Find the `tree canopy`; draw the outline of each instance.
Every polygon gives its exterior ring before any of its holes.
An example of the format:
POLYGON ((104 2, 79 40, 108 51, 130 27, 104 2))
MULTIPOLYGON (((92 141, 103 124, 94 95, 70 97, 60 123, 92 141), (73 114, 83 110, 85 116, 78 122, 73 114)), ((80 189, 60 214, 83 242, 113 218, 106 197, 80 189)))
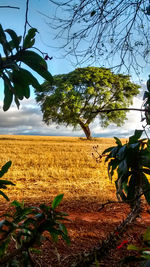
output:
POLYGON ((98 115, 102 126, 107 126, 111 123, 114 123, 119 126, 123 124, 126 118, 126 110, 120 110, 116 112, 103 113, 99 112, 100 110, 121 108, 125 108, 132 104, 133 96, 137 95, 139 86, 131 82, 129 75, 115 74, 106 68, 90 67, 85 68, 78 68, 68 74, 56 75, 53 78, 53 82, 52 84, 47 81, 42 84, 43 92, 36 92, 36 99, 38 103, 40 103, 43 114, 43 119, 46 124, 55 123, 59 124, 71 125, 75 127, 80 126, 83 130, 87 138, 91 138, 91 134, 89 126, 98 115))
POLYGON ((66 1, 50 0, 51 4, 55 4, 57 7, 55 15, 51 18, 49 24, 56 32, 56 38, 60 39, 61 46, 64 50, 66 55, 73 55, 73 60, 81 64, 85 63, 90 65, 94 62, 98 62, 99 66, 116 67, 116 69, 120 71, 121 66, 125 66, 125 72, 135 71, 138 75, 141 68, 145 66, 145 63, 149 62, 150 46, 150 30, 149 26, 150 18, 150 8, 149 1, 143 0, 137 0, 133 1, 127 0, 118 0, 114 1, 110 0, 70 0, 66 1))

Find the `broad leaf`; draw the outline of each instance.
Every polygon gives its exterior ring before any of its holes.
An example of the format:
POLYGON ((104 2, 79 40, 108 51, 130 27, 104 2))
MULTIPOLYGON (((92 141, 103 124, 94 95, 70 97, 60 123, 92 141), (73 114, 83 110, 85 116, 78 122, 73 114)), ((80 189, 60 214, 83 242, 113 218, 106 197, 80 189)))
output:
POLYGON ((35 71, 45 79, 48 81, 52 82, 53 79, 51 74, 48 72, 47 68, 47 64, 43 58, 39 55, 36 53, 32 51, 28 51, 24 50, 26 51, 20 51, 22 52, 18 53, 17 60, 22 62, 29 66, 31 68, 35 71))
POLYGON ((20 42, 21 40, 21 36, 17 36, 17 34, 15 33, 16 32, 11 29, 6 29, 5 32, 7 32, 10 36, 12 40, 14 48, 16 48, 17 52, 18 51, 20 42))
POLYGON ((150 228, 149 226, 143 236, 143 240, 146 242, 150 243, 150 228))
POLYGON ((36 28, 33 28, 29 29, 28 33, 25 38, 23 44, 23 48, 28 49, 26 48, 30 48, 34 45, 35 41, 35 37, 37 30, 36 28))
POLYGON ((7 172, 10 167, 12 163, 13 162, 9 161, 4 165, 3 166, 0 171, 0 178, 7 172))
POLYGON ((143 130, 135 130, 134 135, 129 138, 129 144, 136 143, 141 136, 142 136, 143 132, 143 130))
POLYGON ((54 199, 52 203, 52 209, 54 209, 59 205, 63 198, 64 194, 59 194, 61 195, 57 195, 54 199))
POLYGON ((127 196, 127 200, 132 201, 135 197, 136 184, 137 180, 136 181, 136 176, 132 175, 129 182, 128 191, 127 196))
POLYGON ((117 155, 117 156, 119 160, 123 160, 125 158, 126 154, 127 146, 125 145, 123 146, 118 150, 117 155))
POLYGON ((115 137, 113 138, 116 140, 116 144, 119 146, 122 146, 122 144, 119 138, 115 137))
POLYGON ((9 200, 9 199, 7 195, 2 191, 0 189, 0 195, 2 195, 8 202, 9 200))
POLYGON ((3 110, 6 111, 9 109, 13 99, 13 93, 9 85, 4 81, 4 99, 3 110))
POLYGON ((150 184, 147 178, 143 173, 142 175, 142 189, 146 200, 149 205, 150 205, 150 184))

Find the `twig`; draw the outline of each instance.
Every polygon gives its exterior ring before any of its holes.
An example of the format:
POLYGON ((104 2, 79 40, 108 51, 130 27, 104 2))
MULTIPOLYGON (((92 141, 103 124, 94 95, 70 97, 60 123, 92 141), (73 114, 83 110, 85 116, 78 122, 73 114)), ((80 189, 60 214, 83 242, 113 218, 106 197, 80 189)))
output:
POLYGON ((11 6, 0 6, 0 8, 8 8, 17 9, 21 9, 19 7, 11 6))
POLYGON ((96 114, 101 113, 107 113, 117 111, 135 111, 146 112, 150 113, 150 109, 145 109, 131 108, 118 108, 114 109, 103 109, 105 110, 98 109, 98 110, 91 112, 94 113, 98 113, 96 114))
POLYGON ((24 29, 23 40, 23 42, 26 34, 27 29, 27 25, 32 28, 33 27, 29 24, 28 19, 29 3, 29 0, 26 0, 26 6, 25 19, 24 29))

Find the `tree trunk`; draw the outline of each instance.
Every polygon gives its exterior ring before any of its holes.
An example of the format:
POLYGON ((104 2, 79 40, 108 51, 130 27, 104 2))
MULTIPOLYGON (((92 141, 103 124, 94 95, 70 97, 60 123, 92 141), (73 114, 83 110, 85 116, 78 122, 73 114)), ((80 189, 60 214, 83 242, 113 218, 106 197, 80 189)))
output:
POLYGON ((89 127, 90 126, 85 124, 81 121, 79 121, 79 123, 86 136, 88 140, 91 140, 92 139, 91 132, 89 127))

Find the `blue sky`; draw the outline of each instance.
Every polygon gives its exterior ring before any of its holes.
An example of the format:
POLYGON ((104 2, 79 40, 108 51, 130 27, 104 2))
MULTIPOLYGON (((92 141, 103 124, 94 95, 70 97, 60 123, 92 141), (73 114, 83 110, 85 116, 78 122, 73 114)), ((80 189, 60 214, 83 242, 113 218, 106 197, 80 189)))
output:
MULTIPOLYGON (((0 134, 19 134, 42 135, 49 135, 84 136, 83 132, 79 129, 73 132, 72 127, 59 126, 55 125, 47 126, 42 122, 42 114, 39 106, 35 103, 33 89, 31 95, 31 99, 23 101, 19 111, 13 104, 9 111, 4 113, 2 109, 3 91, 2 86, 2 82, 0 82, 0 134)), ((56 40, 54 42, 54 33, 48 25, 48 19, 40 14, 39 11, 49 16, 54 15, 55 11, 54 5, 53 5, 47 0, 30 0, 29 5, 29 12, 28 19, 30 24, 34 27, 38 29, 39 33, 37 36, 35 46, 44 52, 46 52, 54 58, 50 61, 47 61, 49 70, 53 75, 63 73, 67 73, 73 70, 74 68, 70 61, 63 57, 62 51, 51 48, 60 46, 60 41, 56 40)), ((25 18, 25 10, 26 0, 2 0, 0 5, 9 5, 18 6, 21 10, 9 9, 0 9, 0 13, 1 23, 4 29, 9 28, 15 30, 18 34, 23 35, 25 18)), ((91 128, 94 136, 109 136, 111 137, 115 135, 122 137, 126 137, 133 133, 135 128, 141 128, 142 126, 140 122, 140 114, 133 112, 129 112, 128 119, 123 127, 119 128, 114 125, 110 125, 107 129, 102 129, 98 121, 92 124, 91 128)), ((142 103, 141 95, 134 99, 134 107, 140 107, 142 103)), ((149 72, 148 66, 141 75, 144 84, 147 79, 149 72)), ((39 81, 42 83, 44 79, 38 77, 39 81)), ((132 77, 133 81, 136 77, 132 77)))

